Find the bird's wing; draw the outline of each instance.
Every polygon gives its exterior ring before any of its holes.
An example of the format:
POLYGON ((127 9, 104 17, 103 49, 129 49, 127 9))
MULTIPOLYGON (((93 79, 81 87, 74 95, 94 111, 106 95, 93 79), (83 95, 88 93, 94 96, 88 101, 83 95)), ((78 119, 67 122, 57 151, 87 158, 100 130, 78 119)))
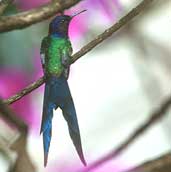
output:
POLYGON ((40 52, 41 57, 40 55, 41 59, 41 62, 43 70, 45 70, 45 62, 46 54, 49 44, 49 39, 50 38, 46 37, 42 40, 40 52))
POLYGON ((72 51, 72 47, 70 41, 67 41, 66 45, 61 49, 61 63, 63 64, 64 68, 64 72, 63 73, 67 80, 69 76, 70 66, 72 51))

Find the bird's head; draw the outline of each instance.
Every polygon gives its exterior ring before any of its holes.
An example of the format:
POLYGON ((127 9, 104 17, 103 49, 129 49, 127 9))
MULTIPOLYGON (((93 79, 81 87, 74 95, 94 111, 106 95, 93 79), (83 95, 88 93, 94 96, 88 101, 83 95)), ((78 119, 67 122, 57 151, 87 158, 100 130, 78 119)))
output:
POLYGON ((74 17, 87 10, 84 10, 71 16, 67 15, 63 15, 57 16, 50 22, 49 27, 49 34, 60 37, 68 37, 68 30, 70 22, 74 17))

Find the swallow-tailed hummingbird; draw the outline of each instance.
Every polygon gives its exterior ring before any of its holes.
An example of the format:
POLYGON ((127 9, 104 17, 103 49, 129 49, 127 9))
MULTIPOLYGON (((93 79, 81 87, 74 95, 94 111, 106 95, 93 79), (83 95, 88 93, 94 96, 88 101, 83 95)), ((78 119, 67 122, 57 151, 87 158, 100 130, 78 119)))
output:
POLYGON ((42 40, 41 48, 40 52, 42 65, 45 77, 45 87, 43 107, 41 130, 40 132, 43 134, 44 160, 44 166, 47 166, 48 154, 51 140, 52 130, 52 126, 53 110, 59 108, 61 109, 64 117, 68 125, 69 133, 78 154, 83 164, 86 165, 86 162, 83 153, 82 147, 79 127, 75 108, 73 100, 70 91, 67 80, 68 79, 71 59, 72 49, 71 43, 68 35, 68 31, 69 25, 72 19, 79 14, 85 11, 84 10, 72 16, 66 15, 61 15, 57 16, 50 22, 49 27, 49 32, 47 36, 42 40))

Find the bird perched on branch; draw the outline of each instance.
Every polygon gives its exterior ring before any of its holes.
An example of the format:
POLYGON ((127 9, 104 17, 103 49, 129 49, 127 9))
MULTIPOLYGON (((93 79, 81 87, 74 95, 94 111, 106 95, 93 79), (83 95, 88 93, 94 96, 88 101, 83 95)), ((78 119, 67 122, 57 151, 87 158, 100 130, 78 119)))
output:
POLYGON ((51 139, 52 129, 52 125, 53 109, 60 108, 66 121, 68 125, 69 133, 78 154, 83 164, 86 165, 86 162, 83 153, 80 135, 79 127, 75 108, 74 104, 69 88, 67 80, 69 75, 69 71, 72 51, 72 47, 68 35, 68 28, 71 20, 76 16, 86 10, 84 10, 72 16, 64 15, 63 14, 54 18, 51 22, 49 26, 49 34, 42 40, 40 55, 41 53, 41 60, 43 68, 44 73, 46 78, 45 85, 44 99, 43 106, 43 113, 42 118, 41 131, 40 131, 43 135, 44 157, 44 166, 47 166, 48 155, 51 139))

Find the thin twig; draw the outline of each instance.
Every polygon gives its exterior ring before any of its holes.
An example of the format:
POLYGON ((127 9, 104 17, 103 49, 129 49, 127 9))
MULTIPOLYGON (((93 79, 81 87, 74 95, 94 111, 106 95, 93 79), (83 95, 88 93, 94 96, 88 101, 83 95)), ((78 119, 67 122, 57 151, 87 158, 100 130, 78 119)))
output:
MULTIPOLYGON (((122 18, 115 24, 101 34, 96 37, 95 39, 90 42, 79 51, 75 54, 72 57, 71 65, 73 63, 81 57, 90 51, 98 45, 103 41, 113 34, 115 32, 125 25, 135 17, 142 11, 144 10, 146 6, 150 4, 153 0, 145 0, 141 2, 137 7, 133 9, 126 15, 122 18)), ((39 79, 39 80, 30 85, 26 88, 21 91, 15 95, 11 97, 8 99, 4 100, 4 103, 9 104, 11 104, 16 101, 20 99, 24 96, 26 95, 43 84, 45 80, 42 78, 39 79)))
POLYGON ((10 31, 17 29, 21 29, 29 26, 38 22, 40 22, 51 17, 59 12, 60 12, 65 9, 67 9, 72 6, 79 2, 81 0, 69 0, 65 1, 55 0, 52 2, 37 8, 24 12, 22 12, 18 14, 10 16, 5 16, 0 18, 0 33, 10 31))
POLYGON ((1 16, 9 5, 10 4, 15 0, 3 0, 1 1, 0 2, 0 14, 1 16))
POLYGON ((125 172, 166 172, 170 171, 171 167, 171 154, 170 152, 168 153, 163 155, 159 157, 144 163, 132 169, 124 171, 125 172))
POLYGON ((46 78, 42 77, 41 78, 31 84, 19 92, 13 96, 12 96, 6 100, 2 101, 6 104, 11 104, 17 101, 23 97, 24 96, 28 94, 34 90, 39 87, 44 83, 45 79, 46 78))
POLYGON ((171 95, 164 101, 163 101, 162 105, 155 111, 150 115, 149 119, 138 127, 124 142, 115 149, 111 150, 108 154, 100 158, 94 162, 92 163, 86 168, 78 172, 87 172, 94 169, 99 166, 105 163, 110 160, 115 158, 120 154, 121 154, 123 150, 124 150, 129 146, 140 136, 146 131, 155 123, 164 116, 171 105, 171 95))
POLYGON ((103 32, 103 33, 99 35, 92 41, 82 48, 81 49, 81 50, 74 55, 73 58, 72 62, 74 62, 82 56, 86 54, 86 53, 90 51, 99 44, 109 37, 115 32, 119 30, 120 28, 124 26, 129 22, 135 17, 141 13, 150 3, 152 3, 153 0, 143 0, 139 5, 134 8, 127 14, 123 17, 116 23, 111 27, 103 32))

